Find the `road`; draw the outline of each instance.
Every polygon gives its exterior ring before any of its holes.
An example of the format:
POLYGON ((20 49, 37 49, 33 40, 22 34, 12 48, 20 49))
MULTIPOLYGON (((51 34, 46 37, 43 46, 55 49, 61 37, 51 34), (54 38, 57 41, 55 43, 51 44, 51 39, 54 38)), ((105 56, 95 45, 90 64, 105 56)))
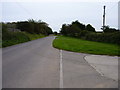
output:
POLYGON ((86 55, 87 54, 69 52, 61 50, 56 49, 52 47, 52 41, 53 41, 55 37, 54 36, 50 36, 44 38, 28 42, 21 44, 16 45, 8 47, 3 49, 2 55, 3 59, 2 64, 3 72, 3 88, 117 88, 117 81, 113 80, 113 79, 102 76, 92 67, 91 66, 84 58, 86 55))

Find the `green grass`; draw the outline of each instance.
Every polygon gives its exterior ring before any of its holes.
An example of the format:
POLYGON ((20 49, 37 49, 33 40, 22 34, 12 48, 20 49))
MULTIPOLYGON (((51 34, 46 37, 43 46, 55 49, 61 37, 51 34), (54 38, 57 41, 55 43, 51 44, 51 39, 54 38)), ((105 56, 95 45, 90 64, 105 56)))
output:
POLYGON ((45 35, 39 34, 32 34, 24 32, 25 35, 29 37, 30 40, 33 40, 45 37, 45 35))
POLYGON ((66 50, 69 51, 77 52, 86 53, 95 54, 99 55, 97 54, 102 55, 110 55, 117 56, 115 55, 119 56, 118 55, 120 56, 120 53, 117 53, 120 51, 118 51, 119 49, 117 48, 120 48, 118 45, 116 45, 105 43, 96 42, 84 40, 75 38, 68 37, 62 36, 60 36, 56 38, 53 42, 53 47, 60 49, 66 50))
POLYGON ((24 32, 5 32, 7 33, 3 33, 2 38, 3 39, 2 42, 2 47, 5 47, 17 44, 22 43, 33 40, 45 37, 44 35, 38 34, 32 34, 24 32))

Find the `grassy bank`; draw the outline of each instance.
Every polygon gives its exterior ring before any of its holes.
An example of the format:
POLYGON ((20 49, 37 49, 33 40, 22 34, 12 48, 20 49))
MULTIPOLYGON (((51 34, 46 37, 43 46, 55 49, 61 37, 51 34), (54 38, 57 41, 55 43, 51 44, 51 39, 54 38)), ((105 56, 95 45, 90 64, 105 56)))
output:
POLYGON ((120 48, 118 45, 109 44, 105 43, 96 42, 90 41, 79 39, 68 37, 62 36, 60 36, 56 38, 53 42, 53 46, 56 48, 65 50, 70 51, 76 52, 87 53, 93 54, 106 55, 119 55, 120 57, 120 53, 118 53, 118 48, 120 48))
POLYGON ((39 34, 32 34, 24 32, 25 35, 29 37, 30 40, 33 40, 45 37, 45 35, 39 34))
POLYGON ((4 34, 3 32, 2 39, 3 39, 2 42, 2 47, 5 47, 17 44, 29 41, 37 39, 38 39, 46 36, 39 34, 32 34, 24 32, 5 32, 4 34))

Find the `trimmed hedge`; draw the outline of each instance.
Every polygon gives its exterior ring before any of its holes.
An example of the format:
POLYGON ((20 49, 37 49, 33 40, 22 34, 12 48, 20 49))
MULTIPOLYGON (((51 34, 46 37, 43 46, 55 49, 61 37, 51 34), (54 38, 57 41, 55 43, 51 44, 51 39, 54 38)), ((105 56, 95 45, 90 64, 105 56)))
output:
POLYGON ((97 33, 84 30, 78 33, 76 33, 72 35, 70 34, 64 36, 67 36, 79 38, 86 40, 100 42, 109 43, 114 44, 118 44, 119 46, 120 42, 120 32, 106 33, 97 33))
POLYGON ((117 30, 113 28, 110 28, 107 26, 103 33, 99 33, 95 32, 95 28, 89 24, 86 26, 78 21, 74 21, 76 22, 72 22, 72 24, 63 24, 60 32, 61 34, 66 36, 79 38, 92 41, 102 42, 116 44, 120 44, 120 30, 117 30))
POLYGON ((84 37, 83 39, 93 41, 102 42, 116 44, 120 44, 120 32, 115 32, 113 33, 87 33, 84 37))

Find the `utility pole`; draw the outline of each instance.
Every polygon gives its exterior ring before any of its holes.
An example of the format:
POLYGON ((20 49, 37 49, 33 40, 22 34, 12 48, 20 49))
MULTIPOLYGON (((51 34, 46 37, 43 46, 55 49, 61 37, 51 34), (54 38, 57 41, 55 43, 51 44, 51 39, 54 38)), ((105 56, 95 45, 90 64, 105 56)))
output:
POLYGON ((106 6, 102 7, 104 8, 103 19, 103 30, 105 30, 105 10, 106 6))

